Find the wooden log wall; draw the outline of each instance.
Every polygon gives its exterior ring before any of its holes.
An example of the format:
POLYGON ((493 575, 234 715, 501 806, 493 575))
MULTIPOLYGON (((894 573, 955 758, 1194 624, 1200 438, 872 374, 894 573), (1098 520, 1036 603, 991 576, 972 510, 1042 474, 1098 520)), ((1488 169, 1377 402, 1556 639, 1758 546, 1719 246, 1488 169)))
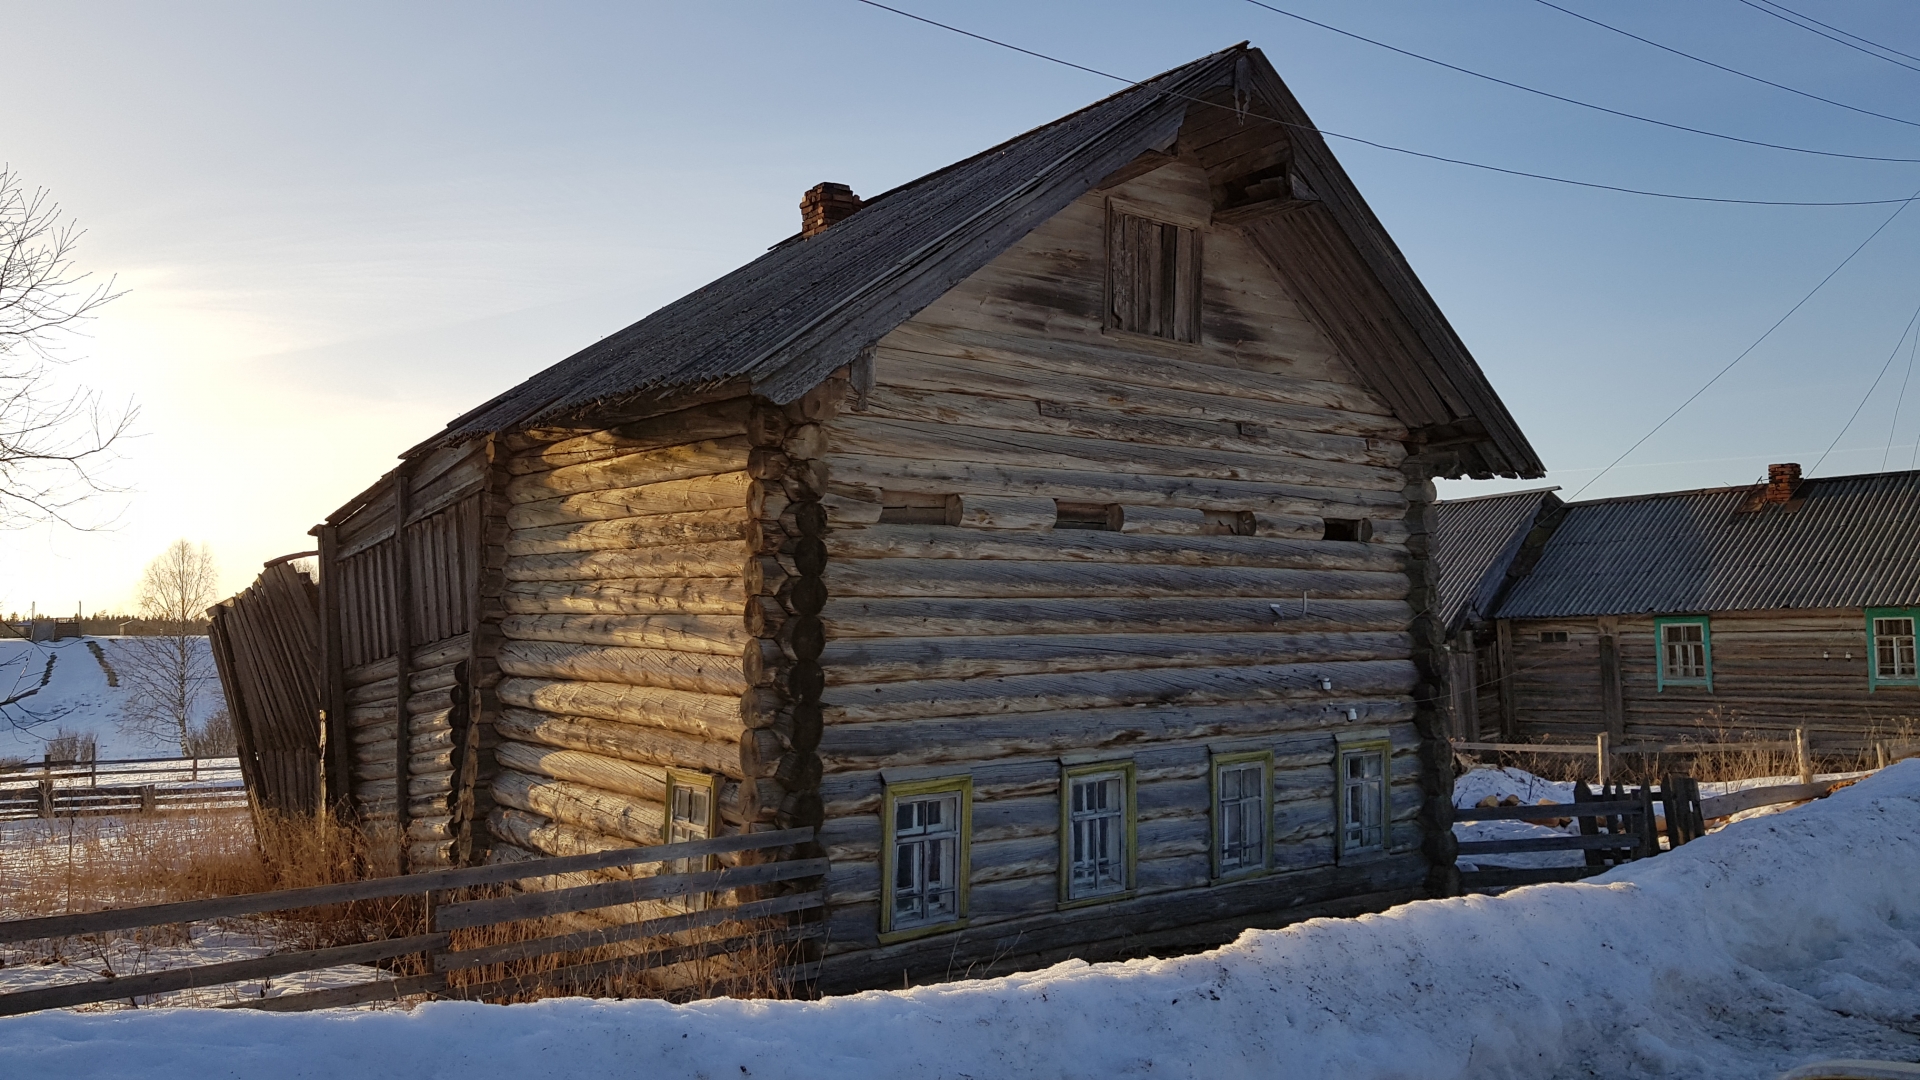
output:
POLYGON ((488 809, 483 795, 477 805, 474 788, 488 779, 492 686, 499 676, 491 652, 497 641, 500 530, 496 488, 503 481, 489 440, 432 452, 408 463, 317 528, 322 550, 323 635, 330 685, 325 689, 343 746, 337 765, 352 791, 346 807, 374 826, 396 831, 402 870, 431 869, 470 860, 474 821, 488 809))
MULTIPOLYGON (((1865 611, 1854 610, 1764 611, 1715 614, 1710 619, 1712 686, 1659 686, 1653 616, 1621 616, 1609 620, 1618 663, 1621 717, 1615 741, 1713 741, 1746 733, 1763 740, 1789 739, 1792 729, 1806 727, 1815 750, 1854 751, 1912 731, 1920 719, 1920 691, 1912 687, 1869 687, 1865 611)), ((1507 624, 1514 709, 1522 738, 1587 739, 1609 728, 1602 660, 1603 619, 1514 620, 1507 624), (1541 640, 1564 632, 1565 642, 1541 640)))
POLYGON ((1427 802, 1415 717, 1438 716, 1409 626, 1432 590, 1408 575, 1410 539, 1423 540, 1432 484, 1407 459, 1407 431, 1356 378, 1239 233, 1219 227, 1205 233, 1202 342, 1198 347, 1102 330, 1103 231, 1109 194, 1164 220, 1206 222, 1210 206, 1205 174, 1178 163, 1079 201, 878 344, 823 427, 827 479, 820 752, 831 929, 822 986, 854 987, 1055 955, 1098 955, 1101 940, 1219 941, 1297 905, 1407 895, 1428 883, 1420 817, 1427 802), (974 794, 970 923, 964 932, 879 947, 881 799, 889 769, 917 776, 971 774, 974 794), (1134 761, 1139 786, 1137 897, 1057 914, 1061 756, 1103 753, 1134 761), (1275 754, 1274 875, 1246 883, 1210 885, 1209 751, 1270 750, 1275 754), (1393 740, 1391 853, 1366 866, 1334 866, 1336 731, 1381 729, 1393 740), (1369 522, 1370 542, 1323 540, 1327 518, 1369 522))
POLYGON ((665 825, 668 769, 687 770, 717 779, 716 835, 818 818, 817 781, 819 620, 822 515, 808 451, 818 452, 818 430, 805 422, 822 394, 785 409, 737 397, 594 430, 548 431, 516 436, 509 445, 500 625, 496 766, 491 789, 495 861, 660 841, 665 825))

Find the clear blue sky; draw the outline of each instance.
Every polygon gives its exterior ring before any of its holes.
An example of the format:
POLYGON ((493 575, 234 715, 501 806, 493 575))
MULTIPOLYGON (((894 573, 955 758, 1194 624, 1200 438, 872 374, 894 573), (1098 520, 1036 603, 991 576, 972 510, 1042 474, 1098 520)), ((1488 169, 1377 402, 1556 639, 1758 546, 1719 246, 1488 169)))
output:
MULTIPOLYGON (((266 558, 306 546, 305 528, 388 468, 397 452, 480 400, 751 257, 795 229, 799 192, 824 179, 881 191, 1110 93, 1115 84, 841 0, 688 4, 2 4, 10 99, 0 157, 55 194, 87 229, 81 261, 133 290, 101 320, 65 375, 142 401, 145 415, 116 475, 131 488, 114 529, 85 536, 38 529, 0 535, 0 610, 123 603, 143 563, 175 536, 212 543, 238 588, 266 558)), ((1780 316, 1886 217, 1888 208, 1765 208, 1675 203, 1494 175, 1333 141, 1333 147, 1570 494, 1780 316)), ((1888 198, 1920 189, 1920 165, 1839 160, 1747 147, 1595 114, 1451 73, 1233 1, 1024 3, 899 0, 898 6, 1105 70, 1140 78, 1243 39, 1263 47, 1321 127, 1430 152, 1626 186, 1745 198, 1888 198)), ((1857 115, 1696 66, 1526 0, 1294 2, 1279 6, 1488 73, 1678 123, 1818 149, 1920 158, 1920 128, 1857 115)), ((1785 327, 1588 496, 1748 482, 1774 460, 1813 463, 1845 423, 1920 302, 1920 206, 1908 211, 1785 327)), ((1735 0, 1558 2, 1728 65, 1920 124, 1920 74, 1822 40, 1735 0)), ((1920 379, 1886 450, 1906 352, 1821 472, 1907 467, 1920 431, 1920 379)), ((1813 17, 1920 56, 1920 15, 1911 5, 1871 0, 1781 0, 1813 17)))

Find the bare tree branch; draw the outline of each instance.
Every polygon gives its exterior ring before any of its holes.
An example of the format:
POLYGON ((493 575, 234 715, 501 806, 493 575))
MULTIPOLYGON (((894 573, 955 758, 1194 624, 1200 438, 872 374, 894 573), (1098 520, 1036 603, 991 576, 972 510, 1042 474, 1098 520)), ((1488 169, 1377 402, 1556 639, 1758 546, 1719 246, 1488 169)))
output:
POLYGON ((127 694, 118 722, 122 730, 154 743, 173 742, 186 754, 195 732, 195 716, 217 687, 217 675, 201 624, 205 611, 217 597, 218 575, 210 550, 179 539, 149 565, 143 576, 139 599, 142 616, 162 623, 165 629, 159 635, 123 638, 118 641, 116 668, 127 694))
POLYGON ((112 282, 89 284, 89 274, 76 268, 72 255, 82 233, 41 188, 29 191, 11 169, 0 165, 0 528, 17 528, 50 521, 85 529, 69 512, 89 497, 119 490, 103 482, 98 469, 127 435, 138 411, 131 403, 111 408, 96 391, 60 389, 50 370, 62 360, 50 346, 59 338, 73 334, 104 305, 120 296, 112 282))

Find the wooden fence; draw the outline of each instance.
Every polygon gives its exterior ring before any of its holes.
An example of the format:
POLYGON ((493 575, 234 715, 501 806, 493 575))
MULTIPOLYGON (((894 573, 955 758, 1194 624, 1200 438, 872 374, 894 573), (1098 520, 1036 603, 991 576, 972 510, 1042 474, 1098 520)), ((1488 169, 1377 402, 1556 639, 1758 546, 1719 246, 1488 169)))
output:
MULTIPOLYGON (((706 862, 712 856, 812 843, 814 830, 802 828, 238 896, 0 922, 0 944, 73 937, 422 895, 427 898, 426 933, 0 994, 0 1017, 354 965, 391 963, 416 956, 424 972, 222 1006, 284 1011, 323 1009, 422 994, 484 1000, 555 987, 582 988, 599 979, 641 969, 654 969, 749 947, 783 949, 824 934, 824 924, 807 916, 825 907, 819 888, 710 906, 691 901, 684 912, 625 924, 495 944, 454 948, 453 932, 648 901, 707 898, 739 890, 821 878, 827 870, 826 858, 791 859, 602 882, 565 888, 474 898, 461 892, 552 876, 653 864, 706 862), (546 971, 472 979, 473 970, 538 957, 562 958, 546 971), (610 960, 587 961, 565 957, 616 944, 652 942, 662 947, 610 960), (685 940, 688 931, 748 923, 750 931, 722 940, 685 940)), ((775 974, 787 986, 812 980, 818 965, 789 958, 775 974)))
POLYGON ((0 820, 98 814, 120 814, 168 810, 245 808, 248 804, 237 760, 233 758, 154 758, 30 764, 0 767, 0 820))
POLYGON ((1578 851, 1585 855, 1583 866, 1530 868, 1492 867, 1461 872, 1462 885, 1467 891, 1579 879, 1599 874, 1625 862, 1651 857, 1705 835, 1707 821, 1764 806, 1815 799, 1829 794, 1836 783, 1798 783, 1745 789, 1702 800, 1696 780, 1671 775, 1658 787, 1626 788, 1616 784, 1593 790, 1583 783, 1575 783, 1573 803, 1467 807, 1454 809, 1455 822, 1516 820, 1542 824, 1569 818, 1578 824, 1580 833, 1492 840, 1465 840, 1458 842, 1458 858, 1478 863, 1480 855, 1578 851))

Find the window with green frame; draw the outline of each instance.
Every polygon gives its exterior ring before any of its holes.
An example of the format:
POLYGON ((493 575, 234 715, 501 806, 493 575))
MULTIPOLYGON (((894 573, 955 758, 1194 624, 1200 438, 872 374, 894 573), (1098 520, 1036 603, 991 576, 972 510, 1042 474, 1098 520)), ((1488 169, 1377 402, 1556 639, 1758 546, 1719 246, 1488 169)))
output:
POLYGON ((1068 766, 1062 772, 1060 902, 1064 907, 1125 897, 1134 887, 1136 823, 1135 772, 1132 761, 1111 761, 1068 766))
POLYGON ((971 776, 964 776, 888 784, 883 798, 882 897, 879 934, 883 943, 960 928, 966 924, 970 864, 971 776))
POLYGON ((1211 768, 1213 804, 1213 873, 1216 880, 1258 875, 1270 868, 1272 805, 1272 751, 1214 754, 1211 768))
POLYGON ((1904 608, 1873 608, 1866 611, 1868 642, 1868 669, 1870 689, 1886 686, 1920 686, 1920 665, 1916 665, 1916 627, 1920 625, 1920 609, 1904 608))
POLYGON ((1338 803, 1337 809, 1336 858, 1342 860, 1364 853, 1385 850, 1388 845, 1391 820, 1390 805, 1390 741, 1384 737, 1340 741, 1336 760, 1338 803))
POLYGON ((1657 688, 1662 691, 1669 686, 1696 686, 1712 690, 1711 638, 1709 617, 1704 616, 1655 618, 1657 673, 1657 688))

